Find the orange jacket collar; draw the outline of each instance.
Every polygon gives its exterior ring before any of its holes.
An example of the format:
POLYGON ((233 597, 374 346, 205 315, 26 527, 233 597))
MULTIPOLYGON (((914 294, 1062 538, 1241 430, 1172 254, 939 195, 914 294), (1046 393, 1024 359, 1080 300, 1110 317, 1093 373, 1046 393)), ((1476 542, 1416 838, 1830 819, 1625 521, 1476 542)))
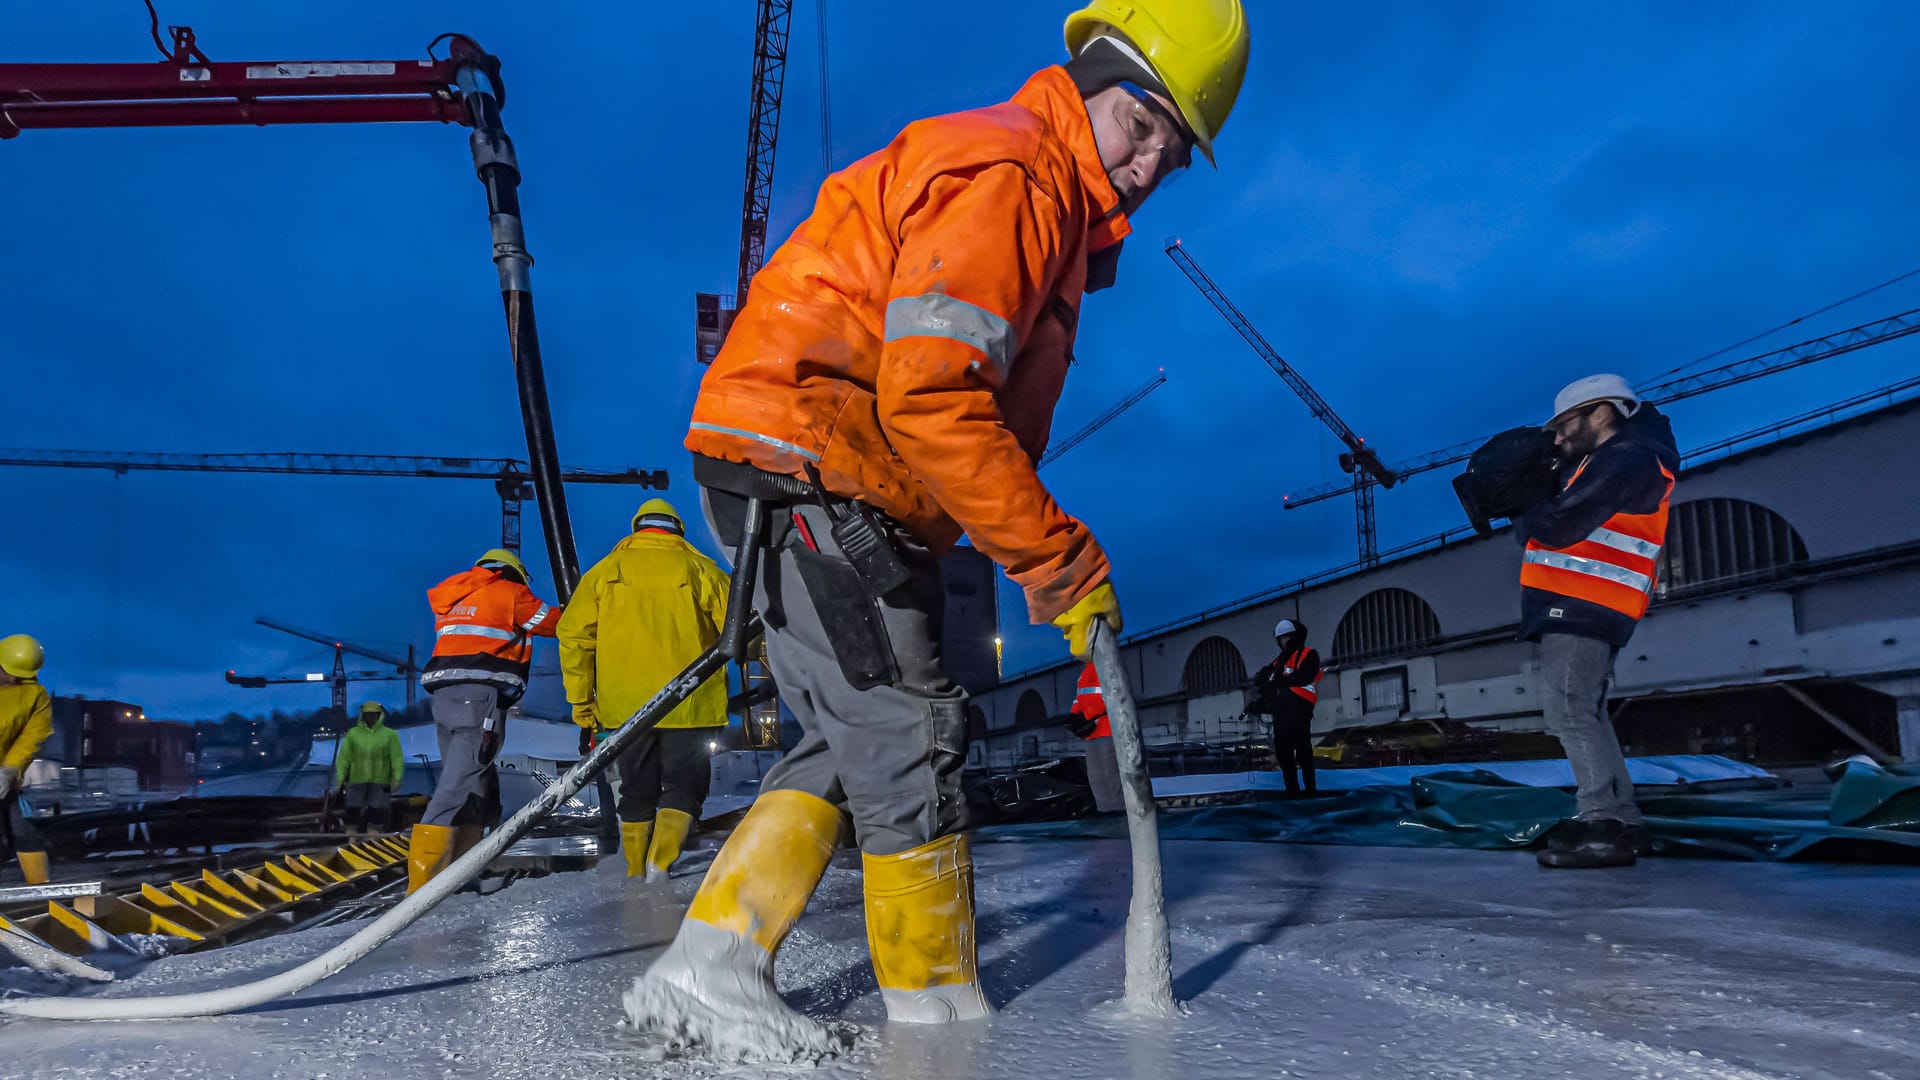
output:
POLYGON ((1089 251, 1101 251, 1124 239, 1131 231, 1131 224, 1120 208, 1120 199, 1103 166, 1090 119, 1080 92, 1063 67, 1053 66, 1036 72, 1014 97, 1013 101, 1037 114, 1056 130, 1073 153, 1082 182, 1097 211, 1089 230, 1089 251))

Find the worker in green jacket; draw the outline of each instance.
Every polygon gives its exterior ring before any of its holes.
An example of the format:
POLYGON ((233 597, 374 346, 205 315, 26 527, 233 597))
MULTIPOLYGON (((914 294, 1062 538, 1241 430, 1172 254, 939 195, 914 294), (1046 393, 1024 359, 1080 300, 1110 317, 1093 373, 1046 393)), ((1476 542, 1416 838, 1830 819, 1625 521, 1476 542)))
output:
POLYGON ((386 726, 386 709, 378 702, 366 702, 361 707, 358 722, 343 734, 336 756, 333 779, 344 796, 345 814, 343 818, 349 831, 365 835, 370 831, 369 822, 377 814, 383 832, 387 826, 390 795, 399 788, 403 776, 404 760, 397 732, 386 726))
POLYGON ((19 862, 26 885, 46 884, 50 879, 46 839, 33 821, 22 813, 17 796, 26 771, 53 730, 50 697, 37 680, 45 655, 39 642, 26 634, 13 634, 0 639, 0 804, 0 842, 11 848, 19 862))

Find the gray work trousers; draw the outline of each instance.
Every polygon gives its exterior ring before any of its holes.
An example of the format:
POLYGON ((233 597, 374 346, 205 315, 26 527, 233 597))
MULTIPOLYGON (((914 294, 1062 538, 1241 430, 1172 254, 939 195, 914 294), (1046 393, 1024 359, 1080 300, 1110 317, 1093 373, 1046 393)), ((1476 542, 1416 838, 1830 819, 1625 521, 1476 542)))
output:
POLYGON ((1548 634, 1541 636, 1539 651, 1543 711, 1547 730, 1561 741, 1576 780, 1576 817, 1580 820, 1614 819, 1631 824, 1641 821, 1626 763, 1607 710, 1607 696, 1617 649, 1604 642, 1576 635, 1548 634))
POLYGON ((431 706, 441 758, 439 777, 421 823, 440 826, 497 824, 501 809, 498 771, 491 760, 482 761, 484 727, 490 719, 496 732, 504 723, 504 710, 495 687, 480 683, 459 683, 436 688, 431 694, 431 706))
POLYGON ((346 785, 342 819, 343 825, 364 830, 373 824, 383 831, 389 826, 390 791, 386 785, 374 783, 356 783, 346 785))
MULTIPOLYGON (((802 790, 842 807, 852 816, 857 844, 865 854, 894 855, 967 828, 960 782, 967 749, 966 694, 942 669, 940 640, 945 592, 936 556, 898 528, 891 535, 912 577, 880 601, 868 596, 832 538, 826 510, 810 505, 771 508, 775 546, 761 562, 753 602, 764 618, 766 656, 782 699, 803 729, 802 740, 764 776, 760 790, 802 790), (842 665, 871 666, 876 648, 891 677, 860 689, 842 665), (865 655, 846 627, 865 619, 878 633, 867 636, 865 655), (805 531, 792 524, 795 513, 806 525, 805 531)), ((742 498, 705 488, 702 507, 729 559, 734 558, 742 498)))
POLYGON ((659 809, 674 809, 698 820, 710 789, 712 757, 708 744, 719 737, 721 727, 657 728, 640 736, 616 761, 617 785, 616 806, 619 820, 628 823, 651 822, 659 809))
POLYGON ((1108 735, 1085 740, 1085 764, 1089 785, 1094 799, 1096 811, 1100 813, 1120 812, 1125 809, 1121 785, 1120 770, 1113 738, 1108 735))

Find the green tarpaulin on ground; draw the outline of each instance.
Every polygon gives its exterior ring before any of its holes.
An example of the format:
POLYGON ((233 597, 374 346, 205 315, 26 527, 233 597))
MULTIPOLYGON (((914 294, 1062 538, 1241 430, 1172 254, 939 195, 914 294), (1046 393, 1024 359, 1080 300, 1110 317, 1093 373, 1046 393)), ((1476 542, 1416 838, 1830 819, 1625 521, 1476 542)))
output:
MULTIPOLYGON (((1831 794, 1785 786, 1727 782, 1710 791, 1644 791, 1639 799, 1657 854, 1718 856, 1759 860, 1862 861, 1920 863, 1920 766, 1881 766, 1856 758, 1836 768, 1831 794)), ((1252 841, 1506 849, 1529 847, 1573 812, 1573 796, 1567 789, 1523 786, 1480 769, 1424 775, 1402 785, 1359 788, 1315 797, 1160 812, 1160 834, 1167 839, 1252 841)), ((979 831, 982 841, 1125 836, 1126 824, 1121 815, 999 826, 979 831)))

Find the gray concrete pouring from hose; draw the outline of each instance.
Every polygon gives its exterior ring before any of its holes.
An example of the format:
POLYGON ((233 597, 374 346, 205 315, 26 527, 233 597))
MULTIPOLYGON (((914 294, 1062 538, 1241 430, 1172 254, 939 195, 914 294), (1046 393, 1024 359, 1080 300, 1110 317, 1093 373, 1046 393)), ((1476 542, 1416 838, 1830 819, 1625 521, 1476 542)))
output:
POLYGON ((1099 677, 1120 770, 1132 856, 1132 894, 1125 934, 1125 992, 1121 1003, 1131 1011, 1145 1015, 1178 1016, 1186 1010, 1172 997, 1169 931, 1165 913, 1157 816, 1137 713, 1112 630, 1103 620, 1095 619, 1090 638, 1091 656, 1099 677))
MULTIPOLYGON (((540 820, 578 792, 627 748, 728 662, 718 647, 706 651, 643 705, 623 726, 606 736, 592 752, 459 859, 358 933, 301 965, 262 980, 212 991, 149 997, 40 998, 0 1002, 0 1015, 59 1020, 123 1021, 169 1019, 218 1015, 249 1009, 308 988, 365 957, 474 878, 540 820)), ((757 625, 748 629, 748 635, 757 634, 757 625)))

